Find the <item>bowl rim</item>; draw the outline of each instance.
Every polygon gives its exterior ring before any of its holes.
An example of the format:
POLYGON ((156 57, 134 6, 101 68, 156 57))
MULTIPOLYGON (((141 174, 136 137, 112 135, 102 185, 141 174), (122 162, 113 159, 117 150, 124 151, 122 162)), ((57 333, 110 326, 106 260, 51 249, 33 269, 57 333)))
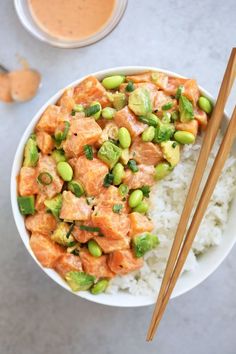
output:
MULTIPOLYGON (((139 73, 147 71, 159 71, 175 77, 185 77, 174 72, 160 68, 151 66, 120 66, 106 69, 105 69, 86 75, 72 82, 68 85, 59 90, 52 96, 46 102, 36 113, 30 121, 21 137, 16 150, 12 166, 11 174, 10 187, 11 202, 12 210, 16 226, 21 239, 29 253, 41 269, 56 283, 71 293, 87 300, 100 304, 116 307, 139 307, 151 305, 155 303, 156 296, 144 296, 120 293, 116 294, 102 294, 98 296, 94 296, 88 292, 80 292, 74 293, 60 276, 56 272, 51 269, 43 267, 38 261, 34 255, 29 245, 29 235, 25 227, 23 216, 20 214, 17 203, 17 177, 22 160, 24 146, 27 139, 32 132, 38 120, 47 107, 51 104, 55 104, 65 90, 75 86, 89 76, 94 76, 100 79, 106 76, 114 74, 119 74, 130 75, 135 73, 139 73), (121 301, 113 301, 117 296, 121 301)), ((194 271, 190 271, 183 274, 180 279, 182 281, 180 287, 178 282, 171 298, 179 296, 191 290, 201 283, 214 272, 228 255, 236 241, 236 233, 235 236, 228 240, 224 247, 224 252, 217 251, 215 247, 210 247, 218 255, 216 263, 214 260, 214 254, 209 254, 208 257, 212 258, 210 267, 203 265, 204 274, 198 274, 195 281, 191 280, 193 275, 194 271), (185 274, 190 273, 189 279, 185 274)), ((199 87, 201 93, 210 99, 214 104, 215 100, 211 94, 200 86, 199 87)), ((228 121, 229 117, 225 112, 224 119, 228 121)), ((221 249, 221 243, 217 248, 221 249)))

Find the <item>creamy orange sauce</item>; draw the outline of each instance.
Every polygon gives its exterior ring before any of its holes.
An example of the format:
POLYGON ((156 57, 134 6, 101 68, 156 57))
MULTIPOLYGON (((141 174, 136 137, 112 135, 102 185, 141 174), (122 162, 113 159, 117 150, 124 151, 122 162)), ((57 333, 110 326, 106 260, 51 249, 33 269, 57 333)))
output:
POLYGON ((89 37, 97 32, 107 23, 113 12, 116 0, 28 0, 29 6, 33 17, 38 26, 49 35, 66 40, 80 40, 89 37))
POLYGON ((5 102, 20 101, 26 101, 32 99, 35 95, 38 89, 41 79, 40 75, 37 71, 29 69, 23 69, 5 73, 0 73, 0 100, 5 102))

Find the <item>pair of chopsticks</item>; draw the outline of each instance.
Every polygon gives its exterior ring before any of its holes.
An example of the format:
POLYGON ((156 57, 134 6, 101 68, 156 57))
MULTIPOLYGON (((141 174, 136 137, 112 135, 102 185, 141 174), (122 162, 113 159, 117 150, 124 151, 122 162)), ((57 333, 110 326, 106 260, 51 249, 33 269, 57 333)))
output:
POLYGON ((208 205, 216 184, 232 146, 236 135, 236 105, 229 124, 216 157, 207 181, 197 206, 189 228, 186 234, 188 223, 197 195, 212 147, 216 138, 224 112, 224 108, 231 90, 236 74, 236 48, 233 48, 227 66, 216 103, 207 129, 191 183, 182 213, 177 229, 174 240, 168 260, 160 290, 147 335, 147 341, 151 341, 154 336, 165 310, 171 295, 182 269, 190 250, 196 234, 208 205))

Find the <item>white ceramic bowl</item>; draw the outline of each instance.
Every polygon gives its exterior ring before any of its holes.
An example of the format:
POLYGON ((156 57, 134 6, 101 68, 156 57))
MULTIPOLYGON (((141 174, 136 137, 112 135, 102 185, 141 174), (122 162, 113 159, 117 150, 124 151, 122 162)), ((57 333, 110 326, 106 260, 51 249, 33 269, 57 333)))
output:
MULTIPOLYGON (((219 247, 212 247, 203 255, 199 257, 199 264, 196 271, 186 272, 181 276, 173 293, 172 298, 180 295, 195 287, 208 277, 218 267, 228 254, 236 241, 236 221, 234 215, 236 215, 236 200, 234 200, 231 206, 228 223, 225 230, 223 239, 219 247)), ((17 186, 16 179, 21 166, 24 146, 29 136, 32 132, 36 123, 48 105, 53 104, 57 101, 65 89, 64 88, 51 97, 46 103, 36 114, 31 121, 22 137, 16 152, 13 164, 11 178, 11 200, 14 218, 21 238, 27 249, 30 254, 42 270, 52 279, 62 287, 71 292, 65 281, 53 270, 42 267, 35 257, 29 245, 29 236, 24 224, 24 219, 19 211, 17 203, 17 186)), ((106 305, 125 307, 134 307, 150 305, 155 302, 156 296, 135 296, 124 293, 119 293, 115 295, 103 294, 96 296, 92 295, 88 292, 79 292, 74 294, 91 301, 106 305)), ((180 77, 175 73, 152 67, 137 66, 129 66, 127 67, 118 67, 97 72, 92 74, 99 79, 112 74, 121 74, 128 75, 151 70, 161 71, 173 76, 180 77)), ((76 86, 86 77, 82 77, 68 86, 76 86)), ((207 91, 201 88, 202 93, 214 101, 207 91)), ((222 126, 223 130, 229 118, 225 115, 222 126)))

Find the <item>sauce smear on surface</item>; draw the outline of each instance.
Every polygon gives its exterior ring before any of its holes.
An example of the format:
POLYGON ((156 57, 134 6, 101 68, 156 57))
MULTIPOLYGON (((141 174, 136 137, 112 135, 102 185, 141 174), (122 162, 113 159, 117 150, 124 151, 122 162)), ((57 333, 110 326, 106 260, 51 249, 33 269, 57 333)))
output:
POLYGON ((108 21, 112 15, 116 0, 49 0, 28 0, 29 6, 33 17, 38 26, 45 32, 54 37, 60 38, 71 41, 76 40, 80 40, 89 37, 99 31, 108 21))

